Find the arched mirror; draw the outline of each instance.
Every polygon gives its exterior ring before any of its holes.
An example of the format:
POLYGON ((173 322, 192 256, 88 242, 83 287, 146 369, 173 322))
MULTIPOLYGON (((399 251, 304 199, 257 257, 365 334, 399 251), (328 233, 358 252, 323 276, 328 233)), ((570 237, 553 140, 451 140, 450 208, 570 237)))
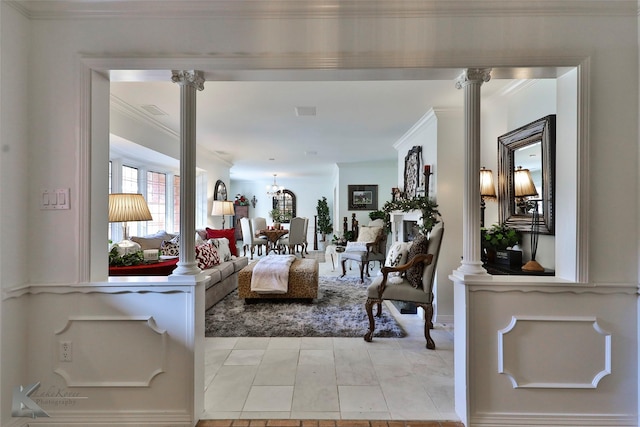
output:
POLYGON ((217 180, 217 181, 214 188, 214 200, 219 201, 226 201, 227 199, 227 190, 226 186, 223 181, 219 180, 217 180))
POLYGON ((531 231, 532 213, 520 208, 515 188, 515 170, 520 167, 529 171, 537 192, 537 196, 529 196, 528 199, 537 203, 539 218, 540 233, 554 235, 555 163, 555 115, 549 115, 508 133, 498 137, 498 185, 499 221, 519 230, 524 231, 531 231))
POLYGON ((280 223, 289 223, 291 219, 296 216, 296 197, 294 193, 289 190, 285 189, 272 198, 272 204, 273 209, 279 212, 280 223))

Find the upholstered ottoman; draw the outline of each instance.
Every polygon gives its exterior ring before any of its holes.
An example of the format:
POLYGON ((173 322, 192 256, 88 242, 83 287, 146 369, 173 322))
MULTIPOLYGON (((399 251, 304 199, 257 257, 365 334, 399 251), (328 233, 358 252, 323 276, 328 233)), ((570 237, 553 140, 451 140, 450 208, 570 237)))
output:
POLYGON ((301 259, 297 258, 290 266, 288 280, 288 289, 286 293, 280 294, 263 294, 251 291, 251 278, 253 269, 257 262, 251 263, 239 271, 238 282, 238 296, 248 302, 255 299, 312 299, 317 298, 318 292, 318 262, 314 259, 301 259))

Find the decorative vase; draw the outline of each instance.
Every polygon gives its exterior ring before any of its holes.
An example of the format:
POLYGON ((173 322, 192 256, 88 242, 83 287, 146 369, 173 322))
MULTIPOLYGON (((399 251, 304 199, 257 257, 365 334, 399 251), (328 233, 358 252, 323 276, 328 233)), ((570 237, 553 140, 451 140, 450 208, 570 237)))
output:
POLYGON ((281 226, 282 225, 278 222, 274 223, 274 229, 276 230, 280 230, 281 226))

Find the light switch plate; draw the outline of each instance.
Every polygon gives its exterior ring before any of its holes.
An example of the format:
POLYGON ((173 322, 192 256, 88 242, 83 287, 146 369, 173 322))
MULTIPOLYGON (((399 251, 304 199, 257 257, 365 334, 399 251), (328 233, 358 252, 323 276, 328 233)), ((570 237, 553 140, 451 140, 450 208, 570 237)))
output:
POLYGON ((69 198, 70 188, 64 189, 42 189, 40 198, 41 210, 59 210, 70 209, 70 203, 69 198))

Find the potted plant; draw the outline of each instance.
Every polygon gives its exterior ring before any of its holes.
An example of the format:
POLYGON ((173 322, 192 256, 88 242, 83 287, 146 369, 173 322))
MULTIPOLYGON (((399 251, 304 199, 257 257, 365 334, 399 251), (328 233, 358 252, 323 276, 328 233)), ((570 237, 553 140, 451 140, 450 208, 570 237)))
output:
POLYGON ((271 218, 273 222, 275 230, 276 229, 280 229, 281 215, 281 213, 279 209, 274 208, 270 212, 269 210, 269 215, 271 218))
POLYGON ((520 243, 522 239, 522 233, 518 230, 511 228, 504 223, 499 224, 495 223, 488 229, 485 228, 481 229, 481 239, 483 251, 487 261, 514 266, 520 266, 522 263, 522 252, 519 250, 511 250, 512 247, 520 243))
POLYGON ((329 208, 326 197, 323 196, 321 200, 320 198, 317 203, 317 227, 318 231, 321 235, 321 241, 325 243, 326 235, 331 234, 333 230, 332 224, 330 218, 330 213, 329 208))

